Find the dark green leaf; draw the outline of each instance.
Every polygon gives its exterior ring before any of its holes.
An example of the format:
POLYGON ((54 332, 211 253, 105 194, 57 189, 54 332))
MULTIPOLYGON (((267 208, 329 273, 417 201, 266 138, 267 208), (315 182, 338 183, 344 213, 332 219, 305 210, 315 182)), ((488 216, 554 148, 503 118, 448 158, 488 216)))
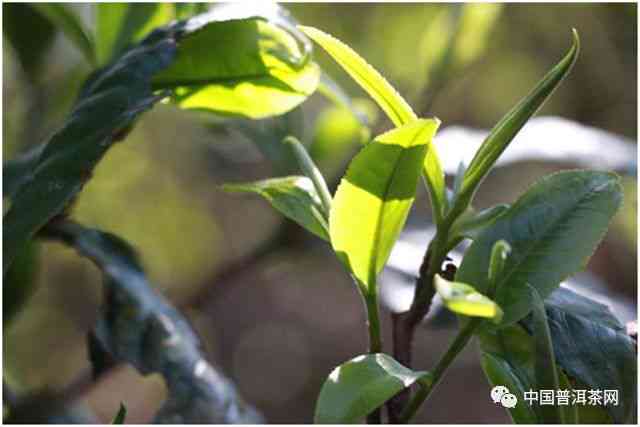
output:
POLYGON ((528 95, 524 98, 496 124, 477 152, 466 170, 459 194, 455 204, 459 206, 461 211, 469 205, 477 188, 489 172, 498 158, 529 119, 543 104, 571 69, 578 55, 580 45, 577 32, 573 29, 573 44, 566 56, 540 81, 528 95))
POLYGON ((481 365, 489 381, 491 387, 502 386, 506 387, 510 393, 516 395, 518 402, 514 408, 508 408, 508 411, 513 421, 518 424, 538 424, 538 418, 534 411, 524 400, 524 393, 529 390, 529 384, 522 381, 516 369, 500 356, 492 353, 485 353, 481 354, 481 365))
POLYGON ((590 171, 570 171, 550 175, 537 182, 504 214, 500 217, 478 237, 467 251, 456 276, 457 281, 474 283, 478 291, 484 293, 489 287, 488 272, 492 246, 499 240, 504 240, 511 245, 512 251, 496 283, 496 295, 494 299, 504 311, 503 324, 515 323, 531 311, 531 300, 526 286, 528 282, 545 298, 568 276, 582 269, 604 235, 608 225, 621 203, 622 195, 617 176, 610 173, 590 171))
POLYGON ((96 59, 93 42, 89 33, 80 19, 67 5, 56 3, 34 3, 33 6, 36 10, 52 22, 67 38, 72 43, 80 50, 90 65, 96 65, 96 59))
POLYGON ((176 61, 166 70, 154 78, 154 87, 175 89, 173 100, 180 108, 205 110, 227 115, 234 115, 256 119, 286 113, 301 103, 316 90, 320 74, 318 66, 310 60, 308 52, 301 48, 297 36, 281 26, 262 18, 256 18, 216 21, 212 19, 192 19, 184 24, 185 32, 179 37, 176 61))
POLYGON ((124 424, 127 412, 125 405, 122 403, 120 403, 120 406, 118 411, 112 422, 112 424, 124 424))
MULTIPOLYGON (((543 300, 535 288, 528 286, 532 300, 533 337, 534 341, 535 379, 538 390, 558 390, 560 389, 554 349, 552 343, 543 300)), ((539 412, 544 423, 566 423, 562 409, 559 405, 540 405, 539 412)))
MULTIPOLYGON (((637 360, 634 343, 626 333, 625 329, 612 314, 607 307, 564 288, 558 288, 548 299, 545 305, 549 323, 550 332, 558 364, 573 378, 593 389, 619 390, 620 405, 609 405, 605 408, 617 423, 635 422, 637 403, 637 360)), ((526 319, 523 323, 530 331, 533 327, 532 319, 526 319)))
POLYGON ((337 190, 333 200, 329 224, 331 241, 334 250, 363 288, 364 293, 375 293, 377 276, 384 266, 392 248, 405 222, 414 199, 418 180, 425 155, 439 124, 438 119, 428 120, 421 119, 380 135, 362 149, 353 159, 337 190))
POLYGON ((169 3, 99 3, 95 5, 96 27, 95 47, 98 63, 103 64, 108 62, 130 44, 139 41, 155 28, 165 24, 174 18, 173 4, 169 3))
POLYGON ((401 365, 390 356, 378 353, 358 356, 334 369, 325 382, 320 392, 316 406, 314 419, 315 423, 328 424, 357 423, 368 414, 405 388, 410 386, 417 381, 429 381, 429 373, 421 371, 413 371, 401 365))
POLYGON ((31 148, 8 161, 3 164, 3 198, 11 197, 20 186, 27 180, 28 180, 38 161, 40 155, 46 144, 41 144, 31 148))
POLYGON ((62 220, 47 225, 41 234, 45 237, 60 241, 76 249, 80 254, 93 262, 103 272, 106 298, 95 328, 96 337, 102 345, 117 361, 131 363, 142 375, 157 373, 163 375, 168 391, 168 398, 156 416, 155 422, 175 424, 196 424, 257 423, 262 421, 261 417, 241 399, 233 385, 207 362, 201 350, 199 340, 184 317, 161 295, 147 279, 134 249, 123 240, 112 234, 86 228, 79 224, 62 220))
POLYGON ((228 185, 224 185, 223 190, 231 192, 247 192, 259 194, 269 201, 275 209, 313 233, 325 240, 329 241, 327 222, 323 213, 323 208, 319 197, 310 179, 302 176, 288 176, 290 177, 268 179, 251 183, 228 185))
POLYGON ((52 137, 43 149, 27 180, 20 185, 12 198, 11 207, 4 217, 3 250, 3 273, 32 236, 53 217, 62 213, 90 176, 94 167, 114 142, 121 138, 139 115, 164 96, 152 94, 150 83, 151 76, 170 62, 175 52, 175 45, 167 34, 156 34, 156 38, 150 38, 137 47, 131 49, 122 59, 92 75, 84 87, 80 97, 68 119, 52 137))

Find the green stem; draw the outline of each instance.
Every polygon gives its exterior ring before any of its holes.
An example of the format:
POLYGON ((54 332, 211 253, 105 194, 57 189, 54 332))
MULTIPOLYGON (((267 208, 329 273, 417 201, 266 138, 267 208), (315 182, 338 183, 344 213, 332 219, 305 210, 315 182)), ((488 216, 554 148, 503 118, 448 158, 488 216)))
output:
POLYGON ((461 351, 466 345, 472 336, 474 331, 481 321, 481 318, 472 318, 467 323, 460 331, 446 352, 437 364, 435 368, 431 371, 432 375, 430 384, 419 389, 409 402, 401 414, 399 419, 400 423, 407 423, 410 419, 414 417, 418 409, 434 389, 445 372, 461 351))
POLYGON ((382 342, 381 338, 379 314, 377 299, 377 293, 373 293, 365 296, 368 320, 369 342, 369 353, 373 354, 382 352, 382 342))
MULTIPOLYGON (((377 293, 375 291, 364 295, 368 320, 367 324, 369 335, 369 354, 382 353, 382 345, 377 297, 377 293)), ((379 407, 367 416, 367 424, 381 424, 381 411, 379 407)))

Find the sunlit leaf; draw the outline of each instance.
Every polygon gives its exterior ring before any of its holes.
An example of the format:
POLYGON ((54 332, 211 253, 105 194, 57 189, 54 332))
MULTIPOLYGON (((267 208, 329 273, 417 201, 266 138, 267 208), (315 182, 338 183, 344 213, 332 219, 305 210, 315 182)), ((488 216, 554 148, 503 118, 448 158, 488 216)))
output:
POLYGON ((298 26, 302 31, 331 55, 336 61, 378 104, 389 117, 396 127, 414 121, 417 117, 409 105, 389 83, 371 66, 361 57, 347 45, 330 35, 316 28, 305 26, 298 26))
POLYGON ((480 317, 491 319, 496 323, 500 322, 502 315, 502 311, 498 305, 489 298, 479 293, 471 286, 464 283, 449 281, 436 274, 434 282, 436 290, 442 299, 445 306, 452 311, 465 316, 480 317))
POLYGON ((87 61, 93 66, 96 62, 96 58, 93 41, 88 31, 78 16, 66 5, 58 3, 33 3, 33 7, 49 20, 80 50, 87 61))
POLYGON ((376 277, 382 269, 397 238, 404 224, 414 199, 421 168, 431 140, 439 124, 438 120, 418 120, 409 124, 380 135, 362 149, 353 159, 334 197, 330 218, 330 233, 332 246, 339 257, 363 286, 366 292, 375 292, 376 277))
POLYGON ((177 60, 166 70, 154 77, 154 87, 159 88, 169 88, 175 90, 172 100, 181 108, 202 110, 257 119, 284 113, 296 107, 315 91, 320 77, 319 67, 312 62, 295 37, 285 29, 261 18, 221 21, 191 20, 186 24, 188 32, 179 38, 177 60))
POLYGON ((477 188, 489 172, 498 158, 529 119, 543 104, 571 69, 578 55, 580 45, 577 32, 573 30, 573 44, 566 56, 537 84, 529 94, 515 105, 494 127, 477 152, 466 170, 456 204, 465 207, 470 203, 477 188))
POLYGON ((95 47, 98 64, 106 63, 132 43, 139 41, 152 30, 171 21, 175 15, 172 4, 168 3, 95 3, 96 26, 95 47))
POLYGON ((315 423, 328 424, 357 423, 368 414, 405 388, 418 381, 429 382, 429 373, 421 371, 413 371, 401 365, 390 356, 378 353, 358 356, 334 369, 325 382, 320 392, 316 406, 314 419, 315 423))
MULTIPOLYGON (((387 81, 384 77, 348 46, 332 36, 313 27, 299 26, 301 30, 330 54, 336 61, 378 104, 387 115, 395 126, 398 127, 415 121, 417 117, 409 105, 387 81)), ((424 160, 424 174, 431 199, 434 215, 437 223, 443 217, 447 204, 444 176, 436 150, 430 149, 424 160)))
POLYGON ((224 185, 223 190, 231 192, 246 192, 259 194, 269 201, 275 209, 313 233, 325 240, 329 240, 327 223, 323 213, 323 207, 312 182, 309 178, 301 176, 291 176, 283 178, 276 178, 244 184, 232 184, 224 185))
POLYGON ((547 176, 536 183, 505 213, 501 216, 476 239, 468 250, 456 275, 456 281, 473 283, 479 292, 486 292, 489 287, 488 273, 492 246, 499 240, 505 240, 511 245, 512 251, 495 283, 496 293, 494 299, 504 311, 503 324, 510 324, 523 318, 532 309, 526 283, 530 283, 544 299, 568 276, 582 269, 602 238, 611 219, 621 204, 622 195, 617 175, 611 173, 591 171, 568 171, 547 176))

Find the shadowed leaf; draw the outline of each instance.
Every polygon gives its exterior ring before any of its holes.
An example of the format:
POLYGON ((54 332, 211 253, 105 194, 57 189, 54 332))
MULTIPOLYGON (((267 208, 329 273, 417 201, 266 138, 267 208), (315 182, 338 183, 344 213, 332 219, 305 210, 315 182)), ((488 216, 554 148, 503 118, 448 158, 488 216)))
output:
POLYGON ((504 311, 503 324, 510 324, 523 318, 532 308, 526 284, 530 283, 544 299, 568 276, 582 269, 604 235, 611 219, 621 204, 622 196, 617 176, 611 173, 590 171, 569 171, 551 175, 542 179, 535 184, 514 204, 477 238, 467 251, 456 276, 457 281, 474 283, 479 292, 486 292, 489 286, 488 273, 492 246, 499 240, 505 240, 510 244, 512 251, 495 283, 496 293, 494 299, 504 311))

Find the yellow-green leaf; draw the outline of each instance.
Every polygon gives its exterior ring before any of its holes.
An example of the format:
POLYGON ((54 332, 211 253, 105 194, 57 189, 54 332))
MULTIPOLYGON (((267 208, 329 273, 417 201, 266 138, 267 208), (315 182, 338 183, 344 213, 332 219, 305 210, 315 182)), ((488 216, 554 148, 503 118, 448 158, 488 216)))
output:
POLYGON ((436 274, 435 279, 435 286, 438 293, 441 297, 446 307, 454 312, 465 316, 482 317, 492 319, 494 322, 499 323, 503 314, 501 308, 489 298, 481 294, 468 284, 449 281, 436 274))
MULTIPOLYGON (((418 118, 409 105, 402 97, 388 82, 383 76, 347 45, 334 37, 316 28, 305 26, 298 26, 302 31, 325 50, 378 104, 396 127, 404 125, 416 120, 418 118)), ((444 175, 436 149, 432 147, 427 154, 424 161, 424 174, 431 199, 433 213, 437 223, 439 223, 444 214, 447 204, 444 175)))
POLYGON ((294 36, 283 28, 261 18, 208 22, 195 31, 191 28, 179 41, 176 61, 166 70, 154 77, 154 87, 174 89, 173 101, 182 108, 210 111, 220 114, 239 116, 257 119, 285 113, 298 105, 316 90, 320 76, 319 67, 311 61, 294 36))
POLYGON ((314 27, 298 26, 302 31, 326 51, 379 105, 396 127, 413 121, 418 118, 409 105, 387 81, 384 77, 348 46, 334 37, 314 27))
POLYGON ((378 136, 354 157, 334 197, 329 221, 331 242, 335 251, 367 292, 375 292, 376 275, 381 271, 402 228, 414 199, 418 180, 425 155, 431 148, 431 140, 440 124, 437 119, 421 119, 378 136))

